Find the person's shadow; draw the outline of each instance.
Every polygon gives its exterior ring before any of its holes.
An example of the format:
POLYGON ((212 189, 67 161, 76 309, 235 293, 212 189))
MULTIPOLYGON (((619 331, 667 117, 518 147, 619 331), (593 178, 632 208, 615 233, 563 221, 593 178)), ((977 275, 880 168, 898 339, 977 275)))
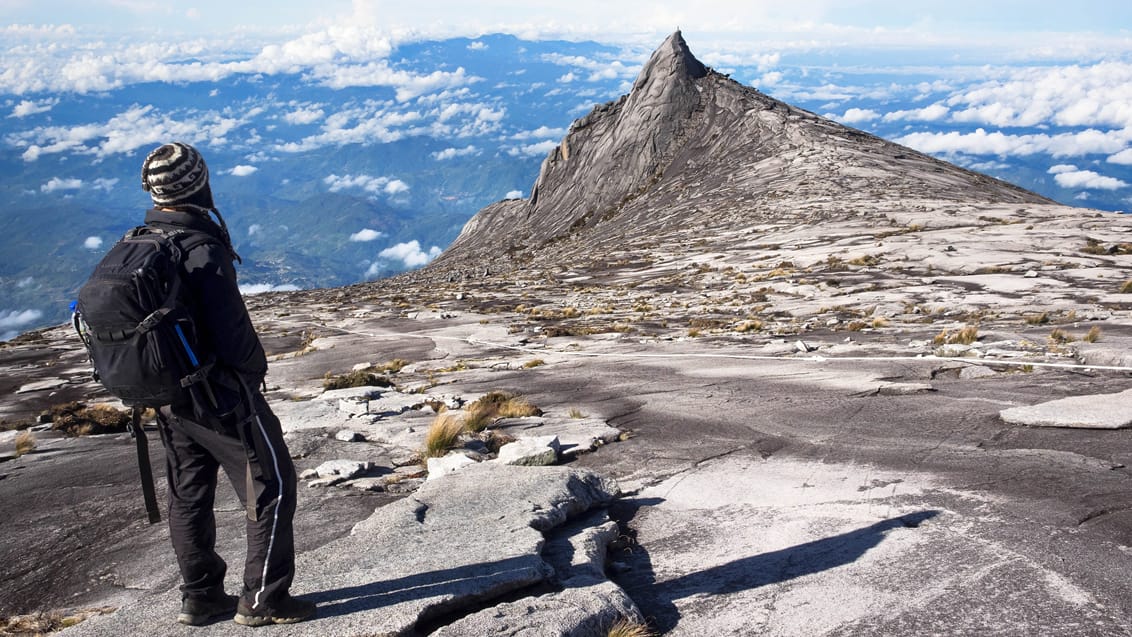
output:
MULTIPOLYGON (((662 634, 673 629, 682 617, 674 601, 696 595, 718 595, 753 589, 842 566, 854 562, 870 549, 880 544, 890 529, 905 527, 914 528, 939 514, 936 510, 926 510, 878 522, 857 530, 767 553, 740 558, 727 563, 697 571, 669 580, 658 582, 646 547, 635 543, 630 553, 611 556, 629 569, 613 578, 638 604, 655 629, 662 634)), ((623 526, 643 507, 658 503, 656 498, 642 501, 624 500, 613 514, 623 526)))

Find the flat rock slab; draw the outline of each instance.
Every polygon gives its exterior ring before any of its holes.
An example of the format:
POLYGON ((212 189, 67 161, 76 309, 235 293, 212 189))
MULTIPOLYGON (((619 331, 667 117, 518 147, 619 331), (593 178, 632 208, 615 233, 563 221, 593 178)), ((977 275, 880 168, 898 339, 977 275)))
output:
MULTIPOLYGON (((436 621, 452 613, 455 620, 464 610, 555 577, 555 571, 542 555, 545 532, 608 502, 618 494, 617 483, 587 470, 564 467, 523 467, 483 463, 463 469, 460 477, 425 483, 415 494, 381 508, 354 528, 350 535, 298 556, 293 593, 319 603, 318 617, 302 624, 256 628, 257 635, 348 637, 410 634, 421 621, 436 621)), ((228 636, 239 629, 228 620, 197 628, 175 624, 181 593, 176 589, 147 596, 111 615, 94 618, 62 632, 69 637, 137 635, 228 636)), ((233 591, 238 585, 230 576, 228 588, 233 591)))
POLYGON ((1054 427, 1096 429, 1118 429, 1132 427, 1132 389, 1120 393, 1069 397, 1035 405, 1010 408, 1000 412, 1000 416, 1006 423, 1042 427, 1054 427))
POLYGON ((492 427, 517 438, 529 438, 539 436, 556 436, 559 441, 559 454, 567 457, 589 452, 604 444, 618 441, 622 431, 611 426, 603 420, 594 418, 569 418, 544 416, 540 417, 506 418, 499 421, 492 427))

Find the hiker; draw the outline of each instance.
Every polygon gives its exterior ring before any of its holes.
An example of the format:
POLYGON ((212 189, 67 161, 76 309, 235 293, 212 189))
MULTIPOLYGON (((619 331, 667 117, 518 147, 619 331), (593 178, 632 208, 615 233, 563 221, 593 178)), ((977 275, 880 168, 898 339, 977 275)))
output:
POLYGON ((220 616, 233 616, 237 623, 250 626, 298 622, 314 616, 315 604, 289 596, 294 570, 293 520, 296 504, 296 475, 279 423, 260 391, 267 369, 265 354, 238 289, 233 260, 238 261, 226 227, 213 202, 207 166, 199 152, 188 144, 175 142, 160 146, 147 156, 142 167, 142 186, 151 196, 154 207, 145 214, 145 226, 168 235, 175 232, 181 244, 190 246, 182 257, 183 295, 195 325, 199 354, 215 357, 202 389, 183 392, 184 398, 158 409, 157 421, 166 452, 169 530, 183 580, 180 623, 198 626, 220 616), (224 471, 246 509, 246 558, 240 596, 224 592, 225 562, 215 551, 214 496, 220 467, 224 471))

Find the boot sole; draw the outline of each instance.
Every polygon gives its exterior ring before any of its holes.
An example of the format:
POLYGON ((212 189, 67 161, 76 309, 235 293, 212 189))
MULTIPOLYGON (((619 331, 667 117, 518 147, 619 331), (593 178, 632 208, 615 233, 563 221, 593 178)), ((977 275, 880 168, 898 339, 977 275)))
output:
POLYGON ((298 623, 313 617, 315 613, 302 617, 278 617, 264 616, 246 615, 237 613, 234 618, 235 623, 246 626, 255 627, 277 624, 289 624, 298 623))

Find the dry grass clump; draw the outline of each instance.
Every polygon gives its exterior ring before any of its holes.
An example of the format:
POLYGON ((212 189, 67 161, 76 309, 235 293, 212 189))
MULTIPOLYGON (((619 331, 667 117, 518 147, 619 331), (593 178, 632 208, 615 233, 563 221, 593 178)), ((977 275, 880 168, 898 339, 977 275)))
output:
POLYGON ((445 412, 437 415, 431 424, 426 434, 425 441, 425 447, 421 454, 426 458, 441 457, 445 455, 447 451, 455 446, 460 434, 465 430, 465 423, 460 417, 452 412, 445 412))
POLYGON ((935 336, 932 341, 934 345, 957 344, 970 345, 978 340, 977 327, 968 325, 953 333, 949 330, 945 329, 935 336))
POLYGON ((15 440, 15 452, 17 457, 21 456, 32 451, 36 448, 36 443, 34 435, 31 431, 25 430, 18 434, 15 440))
POLYGON ((1048 323, 1050 319, 1047 312, 1043 312, 1039 314, 1028 314, 1023 317, 1026 324, 1033 325, 1040 325, 1048 323))
POLYGON ((80 402, 71 402, 53 406, 48 411, 53 430, 64 432, 67 436, 80 436, 126 432, 131 420, 130 412, 118 409, 108 404, 97 404, 90 406, 80 402))
POLYGON ((744 333, 761 331, 764 327, 764 323, 760 320, 756 319, 750 319, 741 322, 734 327, 735 331, 739 333, 744 333))
POLYGON ((538 358, 525 362, 522 367, 525 369, 529 369, 545 365, 545 360, 538 358))
POLYGON ((850 331, 860 331, 869 325, 865 321, 855 320, 847 323, 847 329, 850 331))
POLYGON ((700 329, 696 328, 692 328, 687 331, 687 336, 690 338, 695 338, 700 337, 701 333, 700 329))
POLYGON ((30 637, 39 637, 54 633, 78 624, 90 617, 113 612, 117 609, 110 607, 99 608, 76 611, 68 614, 59 611, 41 612, 26 615, 0 616, 0 635, 16 635, 30 637))
POLYGON ((871 326, 875 329, 886 327, 889 325, 889 321, 884 317, 876 317, 871 321, 871 326))
POLYGON ((568 417, 572 419, 583 419, 588 417, 587 415, 576 408, 571 408, 568 413, 568 417))
POLYGON ((1119 292, 1123 294, 1132 293, 1132 279, 1126 281, 1120 286, 1119 292))
POLYGON ((1090 343, 1094 343, 1098 341, 1102 333, 1101 329, 1097 326, 1092 326, 1088 332, 1082 339, 1084 341, 1090 343))
POLYGON ((531 404, 523 397, 500 391, 492 391, 467 406, 464 424, 467 431, 474 432, 480 432, 487 428, 491 423, 500 418, 510 418, 542 415, 542 410, 531 404))
POLYGON ((1056 327, 1049 335, 1049 339, 1052 343, 1059 344, 1063 344, 1071 342, 1075 340, 1073 336, 1064 330, 1056 327))
POLYGON ((392 381, 384 376, 377 373, 377 368, 372 367, 352 371, 346 374, 338 375, 333 375, 328 372, 324 377, 323 386, 325 390, 333 390, 365 386, 384 387, 389 387, 393 385, 392 381))
POLYGON ((611 626, 607 635, 609 637, 655 637, 656 634, 646 625, 626 618, 623 618, 611 626))
POLYGON ((879 263, 879 258, 873 255, 862 255, 849 260, 848 263, 855 266, 872 266, 879 263))

